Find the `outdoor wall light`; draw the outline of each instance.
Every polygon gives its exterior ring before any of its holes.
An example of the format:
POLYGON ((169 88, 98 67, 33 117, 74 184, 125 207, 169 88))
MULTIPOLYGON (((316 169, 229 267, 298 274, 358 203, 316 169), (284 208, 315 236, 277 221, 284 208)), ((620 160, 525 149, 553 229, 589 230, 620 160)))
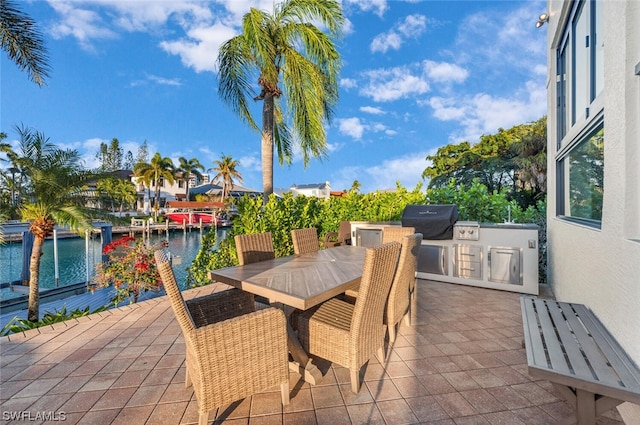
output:
POLYGON ((539 28, 543 26, 545 22, 547 22, 549 18, 549 17, 548 13, 544 12, 539 17, 539 19, 537 23, 536 24, 536 28, 539 28))

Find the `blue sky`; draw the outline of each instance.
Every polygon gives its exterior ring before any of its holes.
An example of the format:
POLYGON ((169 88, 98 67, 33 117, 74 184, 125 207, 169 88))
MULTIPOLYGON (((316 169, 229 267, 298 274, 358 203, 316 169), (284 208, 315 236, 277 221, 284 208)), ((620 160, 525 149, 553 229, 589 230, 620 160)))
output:
MULTIPOLYGON (((412 190, 429 164, 424 158, 446 144, 465 141, 476 143, 481 135, 538 119, 546 114, 546 26, 536 29, 537 18, 545 9, 546 1, 426 1, 342 0, 346 23, 344 38, 338 42, 343 62, 340 78, 340 99, 327 132, 328 156, 321 160, 313 159, 305 169, 298 154, 291 166, 274 165, 274 186, 278 188, 329 181, 333 190, 347 189, 358 179, 364 192, 394 188, 397 182, 412 190)), ((245 186, 262 189, 260 135, 248 129, 218 98, 215 64, 219 45, 238 33, 242 17, 252 6, 271 11, 273 1, 102 0, 46 1, 19 1, 21 9, 37 21, 45 37, 52 69, 46 86, 39 88, 2 53, 0 130, 16 141, 15 125, 25 125, 41 132, 60 147, 77 149, 83 156, 87 167, 96 166, 95 155, 100 144, 118 138, 123 148, 134 153, 146 139, 152 156, 156 151, 173 159, 197 157, 207 169, 224 154, 239 160, 245 186)), ((259 122, 262 103, 256 102, 253 111, 259 122)))

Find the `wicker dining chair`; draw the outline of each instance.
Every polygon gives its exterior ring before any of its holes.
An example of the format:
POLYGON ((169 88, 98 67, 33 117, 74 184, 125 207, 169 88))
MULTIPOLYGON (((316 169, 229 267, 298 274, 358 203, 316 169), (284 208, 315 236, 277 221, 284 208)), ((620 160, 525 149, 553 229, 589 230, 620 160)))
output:
MULTIPOLYGON (((397 241, 402 243, 402 238, 407 235, 415 233, 415 227, 408 227, 388 226, 383 228, 382 243, 393 241, 397 241)), ((415 279, 410 282, 409 290, 410 296, 410 300, 415 300, 415 279)))
POLYGON ((186 354, 186 387, 193 386, 199 410, 199 425, 207 425, 210 411, 279 385, 283 405, 289 404, 289 375, 286 318, 281 310, 273 307, 255 311, 254 296, 236 288, 185 301, 177 284, 169 259, 163 250, 158 250, 154 254, 159 273, 184 337, 186 354))
POLYGON ((243 265, 276 258, 275 255, 271 232, 261 233, 236 235, 234 238, 239 264, 243 265))
MULTIPOLYGON (((386 226, 385 226, 382 230, 382 237, 381 242, 382 244, 394 241, 402 243, 403 237, 412 234, 416 232, 414 227, 386 226)), ((358 294, 358 287, 348 290, 345 293, 346 296, 354 301, 358 294)))
POLYGON ((298 317, 298 338, 307 352, 348 368, 351 376, 351 390, 355 393, 359 393, 361 368, 377 353, 379 360, 383 363, 385 354, 384 343, 386 328, 383 322, 384 308, 393 279, 399 255, 400 245, 397 241, 375 247, 367 248, 360 287, 360 295, 354 305, 337 298, 333 298, 311 309, 300 313, 298 317))
POLYGON ((392 241, 396 241, 402 243, 404 236, 410 235, 415 233, 415 227, 388 226, 384 226, 382 230, 382 244, 387 243, 392 241))
MULTIPOLYGON (((422 234, 418 233, 411 233, 401 238, 402 244, 398 264, 385 309, 385 322, 389 336, 390 345, 394 343, 396 338, 396 327, 404 317, 407 326, 411 326, 411 298, 410 287, 415 285, 418 255, 422 239, 422 234)), ((359 295, 359 289, 347 291, 345 299, 353 304, 359 295)), ((396 232, 397 236, 403 232, 396 232)))
POLYGON ((351 245, 351 225, 350 221, 342 221, 340 223, 338 232, 327 232, 325 235, 324 244, 326 248, 328 248, 343 245, 351 245))
POLYGON ((301 229, 295 229, 291 230, 291 235, 295 254, 304 254, 313 252, 317 252, 319 249, 319 242, 317 230, 316 228, 305 228, 301 229))

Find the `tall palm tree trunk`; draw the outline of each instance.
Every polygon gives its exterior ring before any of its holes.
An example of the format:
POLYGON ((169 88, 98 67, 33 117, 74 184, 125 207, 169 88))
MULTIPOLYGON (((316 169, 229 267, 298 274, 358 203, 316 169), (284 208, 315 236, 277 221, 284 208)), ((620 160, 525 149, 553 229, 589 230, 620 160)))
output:
POLYGON ((263 203, 266 204, 268 202, 269 196, 273 191, 273 166, 274 144, 273 131, 274 133, 274 99, 272 94, 268 93, 265 96, 263 103, 263 118, 261 145, 262 164, 263 184, 263 203))
POLYGON ((41 236, 36 235, 34 238, 34 243, 32 249, 29 268, 30 272, 29 289, 28 320, 32 322, 37 322, 39 319, 39 269, 42 252, 42 247, 45 239, 41 236))

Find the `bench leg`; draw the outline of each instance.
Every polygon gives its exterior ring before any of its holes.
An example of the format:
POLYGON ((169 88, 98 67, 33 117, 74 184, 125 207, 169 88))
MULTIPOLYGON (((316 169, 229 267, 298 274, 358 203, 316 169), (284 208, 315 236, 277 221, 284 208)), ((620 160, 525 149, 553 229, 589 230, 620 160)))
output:
POLYGON ((596 421, 596 411, 595 394, 588 392, 583 390, 577 389, 576 394, 576 405, 577 421, 578 425, 595 425, 596 421))
POLYGON ((575 414, 563 419, 559 424, 566 425, 571 425, 575 424, 582 425, 595 425, 597 417, 622 403, 622 401, 608 397, 595 394, 582 390, 553 383, 556 389, 567 401, 575 409, 575 414))

